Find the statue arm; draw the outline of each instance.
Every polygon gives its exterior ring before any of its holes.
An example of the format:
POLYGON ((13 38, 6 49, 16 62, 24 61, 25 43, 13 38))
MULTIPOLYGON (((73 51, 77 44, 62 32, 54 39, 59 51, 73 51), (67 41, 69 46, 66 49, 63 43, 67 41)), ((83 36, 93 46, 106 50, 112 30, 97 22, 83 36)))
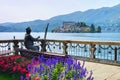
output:
POLYGON ((31 40, 37 40, 41 37, 38 36, 37 38, 35 38, 30 35, 31 40))

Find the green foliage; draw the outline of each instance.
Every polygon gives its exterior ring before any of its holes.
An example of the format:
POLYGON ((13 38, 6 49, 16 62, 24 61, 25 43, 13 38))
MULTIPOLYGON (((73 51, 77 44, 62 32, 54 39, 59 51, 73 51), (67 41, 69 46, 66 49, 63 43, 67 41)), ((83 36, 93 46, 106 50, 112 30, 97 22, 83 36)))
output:
POLYGON ((47 75, 44 75, 44 77, 41 77, 40 80, 49 80, 47 75))
POLYGON ((95 32, 95 28, 94 24, 91 24, 90 28, 90 32, 93 33, 95 32))
POLYGON ((97 32, 101 32, 101 27, 99 26, 98 25, 97 32))
POLYGON ((52 76, 53 74, 52 79, 53 80, 58 80, 58 76, 64 69, 62 63, 57 63, 55 67, 52 72, 52 76))
POLYGON ((76 72, 72 69, 69 71, 67 72, 69 73, 67 73, 65 78, 68 79, 70 77, 71 78, 75 75, 72 73, 76 72))
POLYGON ((52 72, 52 76, 53 74, 52 79, 53 80, 58 80, 58 69, 55 68, 52 72))
POLYGON ((9 73, 4 73, 6 72, 2 73, 4 72, 1 73, 0 71, 0 80, 19 80, 19 78, 20 76, 16 74, 12 75, 9 73))
POLYGON ((86 27, 87 26, 85 22, 79 22, 75 24, 77 25, 75 26, 80 27, 86 27))

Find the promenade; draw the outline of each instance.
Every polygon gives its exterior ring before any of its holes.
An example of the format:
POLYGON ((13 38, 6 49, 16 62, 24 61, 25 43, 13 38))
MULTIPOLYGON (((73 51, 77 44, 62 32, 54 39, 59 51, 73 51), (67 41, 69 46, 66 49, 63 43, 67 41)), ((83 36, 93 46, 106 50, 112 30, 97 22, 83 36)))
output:
MULTIPOLYGON (((88 61, 85 62, 85 66, 89 72, 91 69, 93 72, 94 80, 120 80, 120 66, 116 66, 104 64, 97 63, 91 62, 86 62, 88 61)), ((81 61, 80 61, 81 63, 83 62, 81 61)))

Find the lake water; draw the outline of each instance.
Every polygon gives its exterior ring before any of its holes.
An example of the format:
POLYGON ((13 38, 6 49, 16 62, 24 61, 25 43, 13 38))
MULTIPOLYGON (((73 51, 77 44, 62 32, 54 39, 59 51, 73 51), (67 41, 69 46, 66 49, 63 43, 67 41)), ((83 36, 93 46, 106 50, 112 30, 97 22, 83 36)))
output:
MULTIPOLYGON (((48 39, 65 40, 82 40, 97 41, 108 41, 106 42, 110 41, 112 42, 115 41, 120 42, 120 33, 49 33, 51 32, 48 33, 46 38, 48 39)), ((6 40, 13 39, 14 35, 16 39, 24 39, 25 33, 26 32, 9 32, 11 33, 7 32, 0 32, 0 40, 6 40)), ((106 53, 104 50, 100 52, 103 52, 99 55, 97 56, 101 56, 98 58, 102 58, 100 59, 104 58, 112 60, 114 59, 114 51, 113 54, 105 54, 108 53, 108 49, 106 53), (108 56, 109 55, 111 56, 108 56)), ((44 39, 44 33, 40 32, 42 33, 33 32, 32 33, 31 35, 35 37, 40 36, 41 39, 44 39)), ((70 54, 72 55, 77 54, 79 55, 79 51, 77 52, 76 53, 73 49, 70 54)), ((118 58, 120 62, 120 54, 118 57, 118 58)), ((56 49, 57 53, 59 50, 60 49, 56 49)), ((89 53, 86 52, 86 55, 88 54, 89 56, 89 53)), ((80 53, 84 53, 85 53, 84 51, 80 53)), ((83 54, 80 56, 85 55, 83 54)), ((61 50, 60 51, 61 53, 61 50)))
MULTIPOLYGON (((50 39, 63 40, 91 40, 94 41, 92 40, 97 41, 120 41, 120 33, 52 33, 48 32, 47 35, 47 37, 45 38, 50 39)), ((0 32, 0 40, 13 39, 13 37, 14 35, 16 39, 24 39, 25 32, 0 32)), ((42 32, 33 32, 30 34, 34 37, 40 36, 41 40, 42 39, 44 38, 44 33, 42 32)))

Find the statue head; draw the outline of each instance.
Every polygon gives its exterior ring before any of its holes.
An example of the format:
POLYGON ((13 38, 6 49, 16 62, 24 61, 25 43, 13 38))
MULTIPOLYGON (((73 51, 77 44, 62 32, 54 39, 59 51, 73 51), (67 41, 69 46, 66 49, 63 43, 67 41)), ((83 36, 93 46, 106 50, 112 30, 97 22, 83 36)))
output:
POLYGON ((26 33, 29 34, 30 34, 31 30, 31 28, 29 27, 26 28, 26 33))

